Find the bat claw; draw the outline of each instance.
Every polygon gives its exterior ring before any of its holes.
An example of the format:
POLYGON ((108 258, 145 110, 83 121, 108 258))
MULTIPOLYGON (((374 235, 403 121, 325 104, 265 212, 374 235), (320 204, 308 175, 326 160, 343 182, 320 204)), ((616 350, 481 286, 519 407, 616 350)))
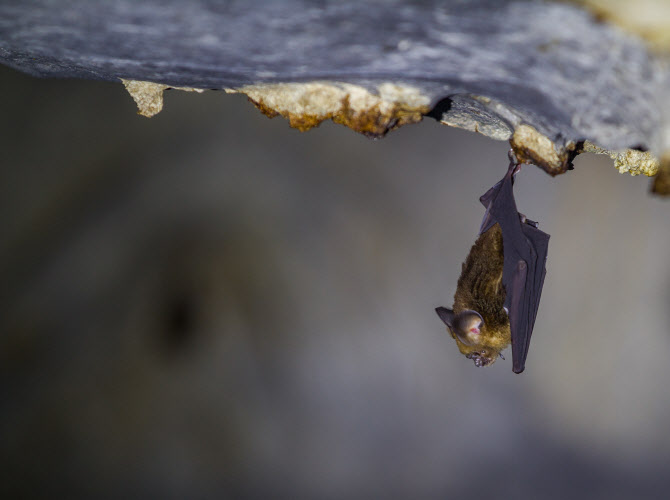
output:
POLYGON ((519 162, 515 153, 513 149, 510 148, 508 151, 508 156, 510 163, 515 165, 519 165, 519 162))
POLYGON ((518 159, 513 149, 508 150, 508 156, 510 163, 509 169, 512 170, 512 175, 514 176, 519 172, 521 168, 521 164, 518 159))
POLYGON ((519 217, 522 224, 527 224, 536 228, 540 227, 539 226, 539 222, 533 221, 527 218, 524 214, 520 213, 519 212, 519 217))

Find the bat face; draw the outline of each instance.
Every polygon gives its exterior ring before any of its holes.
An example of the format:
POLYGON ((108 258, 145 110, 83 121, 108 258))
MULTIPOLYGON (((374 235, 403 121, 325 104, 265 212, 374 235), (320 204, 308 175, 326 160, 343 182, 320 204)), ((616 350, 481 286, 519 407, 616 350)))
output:
POLYGON ((502 284, 503 262, 503 246, 501 228, 496 224, 478 237, 464 263, 455 294, 453 310, 438 306, 436 312, 446 325, 449 332, 456 342, 460 352, 473 361, 476 367, 492 365, 501 356, 501 352, 509 345, 511 340, 509 319, 504 308, 506 294, 502 284))
POLYGON ((513 369, 514 373, 521 373, 524 369, 544 281, 549 235, 539 230, 537 223, 528 220, 517 211, 513 190, 514 178, 520 167, 514 153, 510 150, 510 163, 506 176, 479 199, 486 208, 479 235, 466 260, 455 292, 453 309, 440 307, 435 310, 447 327, 462 353, 474 361, 476 366, 487 366, 493 364, 503 349, 512 343, 513 369))

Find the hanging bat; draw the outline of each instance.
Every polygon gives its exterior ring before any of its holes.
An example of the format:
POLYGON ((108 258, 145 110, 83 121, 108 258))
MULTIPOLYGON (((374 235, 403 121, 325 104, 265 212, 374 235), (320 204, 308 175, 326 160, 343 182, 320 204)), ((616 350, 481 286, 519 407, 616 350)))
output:
POLYGON ((506 176, 479 199, 486 208, 479 235, 464 263, 454 298, 453 310, 441 307, 435 310, 447 327, 462 353, 479 367, 493 364, 511 342, 512 346, 513 370, 517 374, 523 372, 545 277, 549 235, 538 229, 538 223, 529 220, 517 211, 513 190, 514 178, 520 167, 514 153, 510 151, 510 163, 506 176))

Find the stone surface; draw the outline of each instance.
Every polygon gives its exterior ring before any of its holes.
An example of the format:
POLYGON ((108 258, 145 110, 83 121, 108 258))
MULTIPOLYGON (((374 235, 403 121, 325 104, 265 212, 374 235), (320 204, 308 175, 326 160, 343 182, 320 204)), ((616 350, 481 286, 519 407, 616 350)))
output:
POLYGON ((534 129, 533 145, 544 143, 543 154, 531 158, 551 174, 563 172, 585 139, 605 150, 643 149, 660 158, 669 148, 667 67, 637 37, 600 21, 578 6, 567 3, 489 0, 438 2, 311 2, 296 0, 280 2, 146 1, 117 0, 113 2, 26 0, 0 4, 0 62, 36 76, 146 81, 174 87, 229 89, 256 94, 252 99, 268 114, 281 114, 302 130, 330 117, 367 135, 379 136, 404 123, 415 123, 429 108, 434 118, 497 138, 509 137, 523 124, 534 129), (345 92, 333 110, 332 99, 324 109, 301 113, 308 90, 295 90, 302 84, 331 89, 355 88, 357 93, 368 91, 370 107, 350 108, 352 94, 345 92), (406 89, 400 100, 384 101, 383 86, 406 89), (283 102, 279 109, 267 105, 270 100, 283 102), (289 83, 290 93, 280 94, 289 83), (291 104, 292 95, 302 97, 291 104))

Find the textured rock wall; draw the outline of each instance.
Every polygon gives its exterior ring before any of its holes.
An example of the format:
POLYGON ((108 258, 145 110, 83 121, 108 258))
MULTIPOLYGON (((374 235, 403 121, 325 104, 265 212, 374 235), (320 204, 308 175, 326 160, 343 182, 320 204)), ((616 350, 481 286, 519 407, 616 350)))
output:
MULTIPOLYGON (((305 130, 328 118, 376 138, 399 126, 417 122, 427 113, 444 123, 476 131, 498 139, 510 139, 518 154, 554 175, 565 171, 586 140, 611 155, 619 155, 619 169, 649 175, 667 175, 668 166, 658 164, 670 147, 668 100, 668 69, 662 54, 652 53, 637 35, 602 22, 602 10, 591 1, 591 12, 571 3, 478 0, 473 2, 311 2, 295 0, 273 3, 258 1, 220 3, 201 0, 190 2, 78 1, 62 2, 32 0, 0 4, 0 61, 34 75, 153 82, 159 86, 126 83, 146 116, 159 111, 161 90, 169 87, 225 89, 245 93, 265 114, 285 116, 294 127, 305 130), (620 154, 630 148, 651 152, 645 156, 620 154)), ((666 181, 657 177, 658 191, 666 181)))

